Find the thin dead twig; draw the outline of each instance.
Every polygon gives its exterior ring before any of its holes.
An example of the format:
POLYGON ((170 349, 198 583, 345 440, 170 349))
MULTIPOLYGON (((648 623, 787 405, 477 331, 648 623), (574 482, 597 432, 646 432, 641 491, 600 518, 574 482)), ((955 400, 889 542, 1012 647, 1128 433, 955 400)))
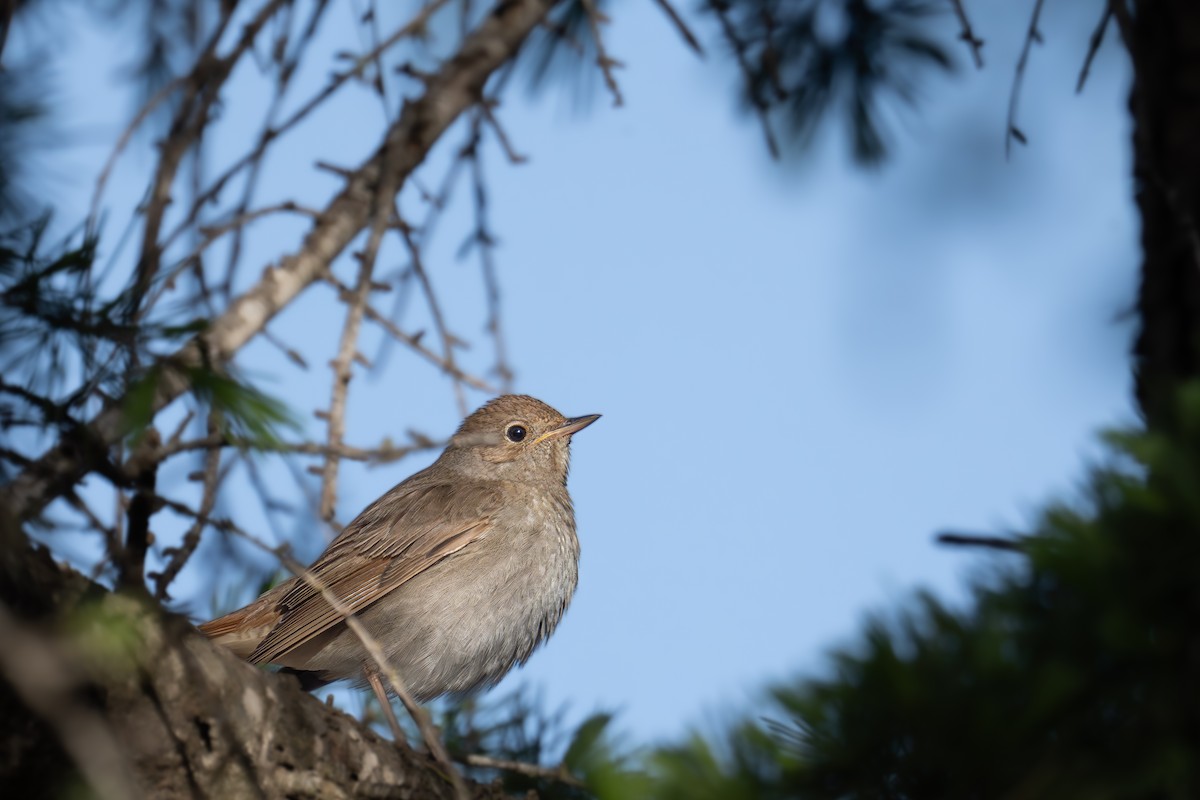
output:
POLYGON ((553 780, 566 785, 578 788, 584 788, 585 784, 569 772, 564 763, 554 767, 545 767, 541 765, 503 759, 499 759, 479 754, 469 754, 459 758, 460 762, 472 766, 513 772, 531 777, 553 780))
POLYGON ((780 150, 770 123, 770 104, 757 88, 752 73, 747 44, 740 39, 729 15, 730 10, 728 0, 710 0, 708 6, 717 16, 724 36, 734 52, 737 63, 745 81, 747 93, 759 119, 760 124, 771 158, 778 160, 780 156, 780 150))
MULTIPOLYGON (((275 126, 294 76, 298 70, 302 59, 315 35, 321 19, 328 7, 328 3, 320 2, 313 6, 311 15, 301 34, 299 42, 288 55, 292 22, 296 12, 296 5, 288 4, 286 23, 279 26, 279 33, 272 51, 280 66, 276 73, 276 82, 271 102, 264 116, 258 139, 243 187, 241 200, 235 211, 235 215, 246 213, 252 201, 267 153, 267 149, 277 136, 275 126)), ((234 231, 234 236, 225 268, 225 275, 218 287, 227 298, 231 292, 235 273, 240 262, 243 249, 245 229, 239 225, 234 231)), ((193 196, 201 195, 198 190, 193 196)))
MULTIPOLYGON (((281 443, 269 444, 254 441, 253 446, 261 452, 308 455, 327 457, 332 455, 342 459, 377 464, 392 463, 414 453, 442 448, 446 441, 437 441, 415 434, 415 444, 399 447, 386 443, 374 448, 355 447, 342 443, 335 447, 314 442, 281 443)), ((241 448, 253 443, 217 434, 198 439, 181 441, 166 445, 157 453, 163 458, 182 452, 223 447, 241 448)))
MULTIPOLYGON (((432 316, 435 328, 441 341, 444 363, 457 370, 457 365, 454 350, 460 340, 451 334, 447 328, 441 307, 424 266, 420 248, 416 242, 408 226, 401 222, 396 228, 409 252, 412 272, 421 287, 432 316)), ((451 376, 460 415, 466 416, 466 401, 461 379, 451 376)))
POLYGON ((522 164, 528 162, 528 157, 516 151, 506 131, 500 123, 494 111, 494 107, 499 103, 494 99, 485 99, 480 105, 480 112, 495 133, 502 148, 511 164, 522 164))
MULTIPOLYGON (((471 387, 489 394, 499 394, 498 389, 483 379, 471 374, 452 364, 447 363, 441 356, 431 350, 422 343, 420 334, 408 334, 403 331, 392 321, 369 304, 364 307, 365 318, 381 327, 397 341, 409 347, 424 358, 440 368, 444 372, 471 387)), ((330 274, 325 279, 341 294, 345 295, 351 293, 351 289, 343 284, 330 274)))
POLYGON ((1024 552, 1026 548, 1024 543, 1020 539, 994 536, 985 536, 953 532, 944 532, 936 535, 936 541, 941 544, 956 546, 980 547, 990 549, 1012 552, 1024 552))
POLYGON ((656 4, 667 16, 687 45, 700 57, 704 57, 705 53, 698 39, 669 0, 655 0, 656 4))
POLYGON ((1006 159, 1010 157, 1013 140, 1025 145, 1027 140, 1024 134, 1016 125, 1016 118, 1019 102, 1020 89, 1023 85, 1028 58, 1034 43, 1040 43, 1042 39, 1038 24, 1045 0, 1036 0, 1033 9, 1020 55, 1018 59, 1011 91, 1006 121, 1005 152, 1006 159))
POLYGON ((949 0, 959 22, 960 26, 960 33, 959 38, 969 46, 977 69, 982 69, 984 65, 982 50, 984 42, 975 35, 968 16, 963 5, 963 0, 949 0))
MULTIPOLYGON (((149 576, 155 583, 154 597, 161 603, 170 599, 168 591, 170 585, 178 575, 198 546, 204 526, 204 520, 210 516, 215 506, 220 474, 221 449, 213 447, 204 454, 204 466, 202 474, 202 494, 198 515, 183 536, 178 547, 164 550, 162 554, 170 559, 161 572, 154 573, 149 576)), ((211 414, 208 427, 210 436, 215 435, 218 429, 211 414)))
POLYGON ((1077 81, 1076 90, 1077 94, 1082 92, 1090 73, 1091 67, 1103 41, 1108 26, 1113 16, 1113 10, 1112 5, 1106 4, 1101 17, 1091 35, 1087 52, 1077 81))
POLYGON ((189 253, 177 261, 175 266, 165 275, 163 281, 153 289, 149 303, 153 304, 159 300, 162 294, 174 288, 174 284, 178 277, 197 262, 206 250, 230 232, 241 229, 250 223, 267 216, 282 213, 293 213, 316 220, 320 213, 317 209, 302 206, 291 200, 255 209, 240 211, 226 218, 200 226, 198 230, 201 240, 189 253))
POLYGON ((495 240, 489 229, 488 218, 488 198, 479 148, 475 147, 470 154, 470 169, 473 187, 473 208, 475 220, 475 240, 479 248, 481 269, 485 287, 488 312, 485 328, 493 340, 495 356, 494 374, 500 379, 502 391, 510 391, 514 375, 508 359, 501 314, 502 305, 497 266, 495 260, 495 240))
POLYGON ((596 47, 597 54, 596 62, 603 76, 606 85, 613 97, 615 107, 623 106, 623 98, 613 70, 622 67, 622 63, 610 57, 604 45, 600 26, 609 22, 608 17, 598 10, 594 0, 581 0, 596 47))
MULTIPOLYGON (((384 177, 376 184, 373 203, 374 212, 365 249, 358 257, 360 263, 356 287, 339 295, 348 306, 337 353, 331 365, 334 375, 332 383, 330 404, 327 413, 327 443, 332 449, 341 444, 345 433, 345 415, 349 386, 353 373, 353 365, 359 354, 358 340, 365 309, 368 305, 370 292, 374 289, 373 272, 385 232, 392 218, 396 192, 399 188, 399 182, 388 178, 391 172, 387 167, 392 153, 391 147, 384 147, 381 171, 384 177)), ((336 509, 337 480, 340 460, 333 454, 325 458, 321 476, 320 517, 326 521, 333 521, 336 509)))

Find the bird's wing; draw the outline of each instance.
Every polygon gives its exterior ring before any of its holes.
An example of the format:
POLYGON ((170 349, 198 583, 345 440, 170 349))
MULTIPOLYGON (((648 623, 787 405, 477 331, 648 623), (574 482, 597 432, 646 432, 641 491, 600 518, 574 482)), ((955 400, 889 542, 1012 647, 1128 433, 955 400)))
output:
MULTIPOLYGON (((339 535, 308 571, 352 613, 361 611, 423 571, 488 534, 501 504, 499 493, 491 486, 465 484, 425 483, 411 479, 399 485, 371 505, 339 535)), ((254 664, 270 663, 345 619, 320 592, 301 577, 279 603, 280 619, 247 659, 254 664)))

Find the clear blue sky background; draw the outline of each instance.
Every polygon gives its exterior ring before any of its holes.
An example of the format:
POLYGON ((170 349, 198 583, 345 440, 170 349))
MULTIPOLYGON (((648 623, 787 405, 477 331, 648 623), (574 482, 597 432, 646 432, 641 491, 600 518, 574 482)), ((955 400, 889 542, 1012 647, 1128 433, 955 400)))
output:
MULTIPOLYGON (((1069 491, 1096 449, 1094 431, 1132 419, 1127 353, 1132 324, 1118 319, 1133 299, 1138 255, 1129 169, 1125 62, 1110 42, 1082 96, 1072 93, 1094 19, 1077 4, 1049 4, 1024 91, 1019 119, 1031 142, 1006 164, 1001 140, 1013 69, 1031 3, 967 4, 986 43, 987 68, 977 74, 962 50, 958 77, 927 79, 919 112, 899 114, 895 158, 872 174, 851 166, 840 133, 825 137, 809 157, 778 164, 768 159, 758 130, 732 100, 737 79, 724 58, 697 59, 681 45, 652 2, 615 9, 607 45, 627 66, 619 74, 626 107, 614 111, 599 85, 589 112, 577 113, 568 82, 539 97, 512 91, 499 115, 528 164, 509 167, 493 147, 488 165, 509 346, 520 390, 543 398, 567 414, 602 413, 605 419, 576 438, 571 482, 583 545, 580 591, 557 635, 508 685, 529 681, 579 714, 610 707, 639 740, 676 735, 712 714, 744 707, 768 680, 821 671, 826 650, 849 641, 866 611, 892 608, 919 585, 956 599, 980 558, 933 546, 934 531, 1021 529, 1044 499, 1069 491)), ((65 208, 83 211, 100 162, 133 106, 117 80, 129 48, 85 14, 72 15, 69 51, 55 82, 71 144, 49 163, 65 208)), ((311 167, 315 157, 353 166, 375 145, 383 122, 378 104, 362 91, 289 141, 262 178, 261 202, 293 196, 320 205, 337 183, 311 167)), ((365 445, 413 427, 446 436, 458 419, 448 386, 398 350, 382 372, 353 383, 349 441, 365 445)), ((274 349, 253 344, 241 362, 305 417, 328 402, 328 370, 342 317, 327 291, 319 288, 271 327, 277 335, 314 354, 307 374, 283 365, 274 349)), ((427 259, 455 330, 479 342, 469 359, 481 369, 488 364, 477 263, 454 256, 468 218, 463 203, 451 210, 427 259)), ((343 521, 427 459, 374 469, 349 467, 338 507, 343 521)), ((228 107, 214 163, 248 146, 260 97, 249 81, 228 107)), ((109 198, 114 209, 134 199, 152 163, 144 136, 119 171, 109 198)), ((279 236, 252 244, 245 280, 293 246, 302 225, 279 223, 279 236)), ((200 613, 219 578, 199 559, 180 585, 200 613)), ((349 9, 338 3, 323 49, 361 48, 349 9)), ((296 530, 304 551, 314 555, 320 533, 296 530)), ((698 22, 707 43, 719 51, 713 26, 698 22)), ((420 328, 421 310, 414 307, 405 323, 420 328)), ((323 81, 327 61, 305 77, 323 81)))

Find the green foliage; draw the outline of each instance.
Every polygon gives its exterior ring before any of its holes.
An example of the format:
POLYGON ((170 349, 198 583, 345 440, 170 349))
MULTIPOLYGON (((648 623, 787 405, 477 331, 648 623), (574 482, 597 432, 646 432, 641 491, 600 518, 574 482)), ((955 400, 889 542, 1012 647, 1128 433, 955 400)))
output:
POLYGON ((743 720, 714 744, 700 738, 650 755, 646 766, 654 782, 648 796, 667 798, 1200 798, 1200 425, 1200 385, 1183 392, 1171 430, 1111 434, 1112 460, 1091 473, 1084 501, 1047 507, 1020 563, 1003 568, 975 588, 968 608, 954 609, 925 593, 895 622, 872 619, 855 645, 833 655, 831 676, 778 686, 770 691, 765 719, 743 720))
POLYGON ((278 434, 279 428, 296 428, 299 424, 285 404, 251 385, 207 367, 177 366, 164 361, 151 367, 140 379, 131 384, 124 401, 126 420, 135 439, 141 435, 152 422, 155 412, 154 399, 161 381, 166 377, 185 381, 194 397, 216 420, 219 431, 231 442, 244 447, 269 449, 282 443, 278 434))

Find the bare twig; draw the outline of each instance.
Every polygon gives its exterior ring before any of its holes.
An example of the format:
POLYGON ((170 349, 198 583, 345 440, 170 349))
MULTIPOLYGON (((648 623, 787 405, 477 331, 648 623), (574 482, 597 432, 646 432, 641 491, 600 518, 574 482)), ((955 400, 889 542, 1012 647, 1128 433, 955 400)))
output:
POLYGON ((560 764, 554 767, 545 767, 540 765, 503 759, 499 759, 479 754, 469 754, 459 758, 460 762, 471 766, 513 772, 531 777, 552 780, 572 787, 583 788, 585 784, 569 772, 565 764, 560 764))
MULTIPOLYGON (((235 211, 235 217, 246 213, 250 207, 264 163, 269 145, 277 139, 276 123, 293 78, 299 68, 301 60, 316 32, 321 18, 328 7, 327 2, 313 4, 309 20, 301 34, 298 44, 289 52, 291 24, 296 12, 296 5, 290 3, 286 9, 287 21, 278 27, 278 35, 272 49, 279 68, 275 71, 276 83, 271 102, 263 121, 246 178, 243 185, 242 198, 235 211)), ((235 231, 225 269, 225 276, 218 286, 226 298, 231 294, 234 275, 240 262, 245 231, 244 227, 238 226, 235 231)))
MULTIPOLYGON (((183 536, 178 547, 164 550, 162 554, 170 559, 161 572, 150 575, 155 583, 155 597, 160 603, 169 599, 169 587, 195 551, 199 544, 205 521, 210 516, 215 506, 220 470, 221 452, 219 448, 214 447, 205 452, 202 479, 202 495, 198 515, 183 536)), ((209 434, 214 435, 217 430, 214 418, 210 414, 209 425, 209 434)), ((164 452, 165 448, 161 448, 159 453, 164 452)))
POLYGON ((513 146, 509 137, 495 114, 494 109, 498 101, 491 99, 486 99, 480 106, 480 112, 495 133, 501 146, 509 160, 513 164, 521 164, 528 161, 528 157, 517 152, 513 146))
MULTIPOLYGON (((379 248, 392 206, 392 197, 376 196, 376 220, 372 226, 366 250, 359 256, 360 264, 357 284, 353 290, 342 294, 342 298, 348 306, 337 353, 331 365, 334 375, 332 383, 330 406, 327 413, 328 445, 331 449, 340 446, 345 433, 345 415, 349 385, 353 372, 353 365, 358 353, 359 331, 372 287, 372 276, 379 248)), ((332 521, 335 513, 339 459, 333 454, 326 457, 322 472, 322 488, 319 514, 324 521, 332 521)), ((379 195, 383 194, 385 185, 381 182, 379 195)))
POLYGON ((588 23, 596 48, 597 55, 596 62, 603 76, 606 85, 613 97, 615 107, 623 106, 623 98, 612 70, 623 66, 620 62, 610 57, 604 45, 600 26, 609 22, 607 16, 600 12, 595 5, 595 0, 580 0, 587 15, 588 23))
POLYGON ((664 12, 689 47, 698 55, 702 57, 705 55, 703 48, 694 34, 669 0, 655 0, 656 5, 664 12))
POLYGON ((984 65, 982 50, 984 42, 975 35, 968 16, 963 5, 963 0, 949 0, 959 21, 960 27, 960 39, 969 45, 977 69, 982 69, 984 65))
POLYGON ((1117 22, 1119 32, 1125 45, 1127 50, 1130 49, 1132 40, 1133 20, 1125 0, 1108 0, 1107 4, 1109 9, 1113 14, 1117 22))
POLYGON ((181 76, 168 81, 140 109, 122 133, 100 172, 94 189, 88 216, 89 224, 94 228, 98 222, 100 204, 108 181, 117 161, 134 134, 162 102, 180 87, 185 77, 181 76))
MULTIPOLYGON (((420 285, 425 296, 436 329, 442 344, 442 358, 449 369, 457 369, 454 350, 459 340, 450 333, 446 325, 441 307, 424 266, 420 249, 408 227, 401 222, 396 227, 410 254, 412 272, 420 285)), ((466 401, 462 386, 462 381, 452 375, 457 402, 461 416, 466 416, 466 401)))
POLYGON ((733 50, 740 70, 743 76, 749 98, 755 109, 771 157, 777 160, 780 156, 780 150, 770 124, 770 104, 757 88, 752 73, 747 46, 738 35, 729 14, 730 10, 728 0, 710 0, 709 6, 717 16, 724 36, 733 50))
POLYGON ((1044 0, 1036 0, 1033 9, 1020 55, 1016 66, 1014 79, 1010 95, 1008 111, 1006 120, 1005 149, 1006 158, 1010 157, 1012 142, 1015 140, 1022 144, 1026 143, 1026 137, 1016 124, 1016 118, 1019 102, 1020 89, 1023 85, 1027 63, 1033 44, 1041 42, 1041 34, 1038 27, 1041 12, 1044 4, 1044 0))
POLYGON ((376 464, 392 463, 417 452, 439 449, 445 446, 445 441, 437 441, 421 436, 412 445, 400 447, 385 443, 373 448, 363 448, 342 444, 335 447, 313 442, 279 443, 250 442, 221 434, 216 434, 199 439, 182 441, 165 445, 156 455, 161 459, 182 452, 223 447, 239 448, 252 446, 259 452, 308 455, 324 457, 332 456, 343 459, 376 464))
POLYGON ((251 210, 240 210, 224 219, 211 222, 199 228, 200 240, 191 252, 179 259, 175 266, 165 275, 161 283, 152 290, 148 304, 152 305, 166 292, 174 288, 174 284, 178 277, 188 269, 195 266, 204 252, 228 233, 242 229, 250 223, 267 216, 282 213, 292 213, 316 220, 320 214, 318 210, 302 206, 292 201, 287 201, 251 210))
MULTIPOLYGON (((436 365, 448 375, 474 388, 489 394, 499 394, 498 390, 485 380, 469 373, 450 363, 424 345, 419 334, 407 334, 394 323, 368 304, 364 309, 366 319, 378 324, 397 341, 409 347, 428 361, 436 365)), ((353 291, 336 280, 331 274, 325 277, 344 296, 353 291)))
POLYGON ((475 238, 479 251, 488 309, 488 318, 485 326, 494 343, 495 363, 493 370, 500 381, 503 391, 510 391, 514 375, 507 356, 507 349, 501 319, 501 300, 497 268, 495 261, 495 240, 488 223, 488 200, 479 150, 476 146, 470 153, 470 164, 473 189, 475 224, 475 238))
POLYGON ((1109 23, 1113 16, 1113 9, 1111 5, 1106 5, 1100 18, 1089 40, 1089 46, 1077 81, 1076 92, 1081 93, 1089 76, 1090 69, 1103 41, 1109 23))
POLYGON ((1004 537, 976 535, 952 532, 944 532, 936 535, 936 541, 941 544, 956 546, 964 546, 979 547, 1014 552, 1024 552, 1026 548, 1024 543, 1018 539, 1004 537))

